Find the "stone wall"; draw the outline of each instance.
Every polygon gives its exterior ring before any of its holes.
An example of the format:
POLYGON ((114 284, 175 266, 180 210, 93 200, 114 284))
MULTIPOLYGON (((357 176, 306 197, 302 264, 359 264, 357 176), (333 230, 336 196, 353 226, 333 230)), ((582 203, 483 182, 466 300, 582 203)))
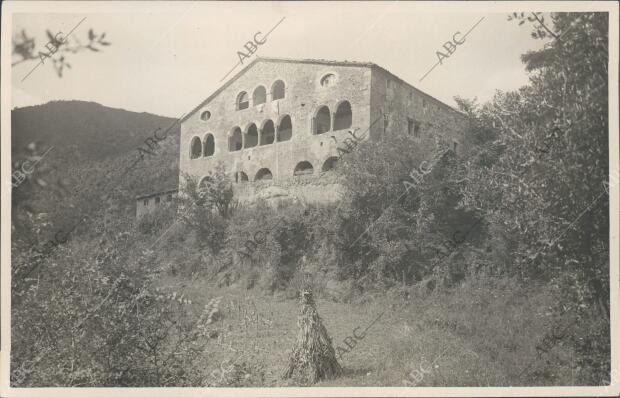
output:
POLYGON ((409 131, 412 120, 420 127, 419 140, 435 135, 453 148, 455 144, 460 150, 466 140, 462 133, 465 122, 463 114, 418 90, 382 68, 372 64, 259 59, 216 92, 208 102, 204 104, 182 122, 180 142, 180 171, 202 179, 221 161, 235 183, 235 194, 243 203, 262 197, 271 201, 290 200, 304 202, 330 202, 338 199, 341 188, 337 181, 329 178, 330 173, 323 173, 322 168, 328 158, 338 156, 337 146, 343 147, 342 143, 352 130, 358 137, 370 129, 365 139, 380 140, 383 135, 395 131, 409 131), (229 152, 229 135, 237 125, 244 133, 253 122, 259 131, 269 119, 277 126, 285 115, 291 116, 293 131, 291 140, 262 145, 257 146, 229 152), (332 131, 317 135, 312 133, 312 119, 321 105, 327 105, 332 113, 332 131), (352 105, 352 127, 333 132, 333 115, 339 103, 346 100, 352 105), (215 137, 215 150, 213 155, 190 159, 190 144, 193 137, 199 137, 203 143, 207 133, 215 137), (271 96, 272 83, 281 79, 285 84, 285 98, 273 100, 271 96), (312 175, 293 176, 296 165, 303 161, 310 162, 313 168, 312 175), (255 89, 263 85, 267 92, 266 103, 255 106, 252 97, 255 89), (243 91, 248 93, 250 103, 247 109, 237 110, 237 97, 243 91), (268 168, 274 178, 269 181, 255 181, 258 170, 268 168), (236 172, 245 172, 250 182, 234 181, 236 172), (328 74, 333 74, 332 84, 322 86, 321 79, 328 74), (207 110, 211 117, 205 121, 200 116, 207 110))
POLYGON ((420 131, 418 140, 423 141, 427 134, 439 134, 453 147, 455 142, 457 146, 457 155, 461 148, 467 147, 467 140, 464 134, 464 128, 466 124, 466 117, 460 112, 424 93, 395 76, 381 68, 375 67, 372 74, 371 109, 372 117, 376 118, 383 113, 387 115, 387 123, 383 122, 377 124, 373 129, 373 139, 380 139, 381 135, 396 131, 408 132, 408 118, 420 125, 420 131))
MULTIPOLYGON (((235 172, 244 171, 252 183, 257 173, 261 168, 268 168, 273 176, 273 182, 279 184, 297 184, 293 172, 298 162, 307 161, 312 164, 315 177, 319 174, 327 158, 338 155, 336 140, 341 143, 348 135, 347 131, 357 128, 364 130, 369 124, 370 94, 370 71, 369 67, 328 64, 259 61, 226 87, 208 103, 184 121, 181 126, 180 153, 180 170, 201 178, 214 168, 218 162, 222 162, 233 177, 235 172), (244 131, 253 122, 260 128, 266 120, 272 120, 276 125, 286 114, 292 118, 293 132, 291 140, 230 152, 228 148, 228 134, 237 125, 244 131), (352 111, 352 128, 316 135, 311 132, 312 118, 320 106, 327 105, 334 114, 338 103, 345 100, 350 102, 352 111), (190 142, 195 135, 202 138, 210 132, 215 138, 215 152, 213 156, 190 159, 190 142), (248 109, 236 110, 236 100, 239 93, 245 90, 250 96, 259 85, 264 85, 268 92, 266 104, 254 106, 251 100, 248 109), (286 84, 285 99, 271 100, 270 94, 272 83, 279 79, 286 84), (335 75, 335 82, 326 88, 320 84, 321 78, 329 73, 335 75), (212 115, 206 122, 201 119, 202 112, 208 110, 212 115)), ((307 189, 296 188, 297 193, 307 189)))
POLYGON ((143 215, 149 212, 154 210, 160 206, 171 202, 173 198, 177 197, 177 191, 175 190, 173 191, 168 191, 136 198, 136 218, 139 218, 143 215))
POLYGON ((341 197, 342 193, 342 186, 338 183, 338 179, 334 172, 327 172, 313 175, 300 176, 278 182, 272 181, 259 181, 254 183, 236 184, 234 190, 235 196, 241 203, 248 203, 260 198, 265 200, 272 205, 276 205, 282 202, 291 202, 303 204, 320 203, 329 203, 338 201, 341 197))

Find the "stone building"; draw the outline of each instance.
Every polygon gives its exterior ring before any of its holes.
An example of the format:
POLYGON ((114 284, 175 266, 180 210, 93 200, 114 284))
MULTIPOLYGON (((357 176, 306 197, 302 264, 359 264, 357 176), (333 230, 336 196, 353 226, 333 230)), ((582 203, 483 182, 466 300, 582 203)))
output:
POLYGON ((338 182, 330 172, 336 163, 338 155, 337 146, 341 146, 345 138, 355 136, 373 140, 396 129, 406 131, 415 138, 420 138, 428 127, 442 121, 444 134, 456 149, 464 141, 459 127, 463 125, 464 115, 449 106, 417 89, 376 64, 359 62, 265 58, 258 57, 252 61, 181 120, 180 151, 180 171, 202 179, 221 161, 234 182, 235 195, 242 202, 261 197, 266 199, 285 198, 307 202, 319 202, 332 201, 338 199, 338 182))
POLYGON ((173 201, 173 200, 177 195, 178 190, 175 189, 151 194, 138 196, 136 198, 136 217, 138 218, 147 213, 159 207, 167 204, 173 201))

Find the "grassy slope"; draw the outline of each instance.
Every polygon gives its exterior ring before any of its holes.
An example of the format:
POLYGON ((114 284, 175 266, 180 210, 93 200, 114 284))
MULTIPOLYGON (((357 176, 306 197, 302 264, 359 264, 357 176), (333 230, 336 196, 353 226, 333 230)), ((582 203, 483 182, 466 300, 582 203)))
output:
MULTIPOLYGON (((509 280, 498 283, 478 282, 477 286, 465 285, 449 292, 423 293, 415 294, 406 300, 396 297, 368 295, 363 304, 338 303, 317 299, 317 308, 336 346, 346 347, 343 341, 359 325, 358 335, 384 310, 382 317, 366 334, 365 338, 339 361, 346 373, 338 379, 320 382, 317 386, 404 386, 404 380, 413 381, 408 372, 421 367, 428 371, 417 386, 498 386, 521 385, 575 385, 570 364, 571 352, 560 342, 546 357, 536 358, 535 346, 558 320, 550 319, 549 313, 530 310, 548 308, 554 303, 550 293, 514 294, 509 280), (517 377, 525 369, 524 375, 517 377)), ((220 332, 204 357, 205 367, 216 369, 222 361, 238 358, 242 353, 252 365, 252 377, 237 385, 284 386, 297 385, 280 377, 287 364, 287 358, 296 336, 296 324, 299 307, 297 301, 280 295, 262 295, 258 289, 247 290, 239 286, 216 288, 200 278, 166 276, 161 282, 164 288, 184 293, 199 311, 211 297, 222 296, 221 308, 225 318, 216 324, 220 332)))

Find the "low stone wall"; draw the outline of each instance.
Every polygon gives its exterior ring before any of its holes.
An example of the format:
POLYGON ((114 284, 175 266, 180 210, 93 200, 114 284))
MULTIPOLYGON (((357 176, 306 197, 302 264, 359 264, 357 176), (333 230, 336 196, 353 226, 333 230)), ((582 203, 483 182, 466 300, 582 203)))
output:
POLYGON ((242 203, 254 202, 258 199, 263 199, 272 204, 289 201, 303 204, 316 203, 330 203, 340 200, 342 193, 342 187, 337 176, 332 172, 322 172, 317 175, 304 175, 282 180, 277 182, 273 180, 239 183, 234 186, 235 197, 242 203))

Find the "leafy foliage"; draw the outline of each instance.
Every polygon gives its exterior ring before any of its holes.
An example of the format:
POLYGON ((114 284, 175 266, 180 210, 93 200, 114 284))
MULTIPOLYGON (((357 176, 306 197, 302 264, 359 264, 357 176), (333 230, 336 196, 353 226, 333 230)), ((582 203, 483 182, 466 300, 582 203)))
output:
POLYGON ((100 52, 103 46, 108 46, 112 44, 105 40, 105 32, 100 35, 96 34, 93 29, 89 29, 86 44, 84 44, 74 35, 67 37, 62 36, 61 32, 54 34, 48 29, 46 30, 47 42, 39 51, 35 51, 36 45, 35 38, 28 36, 27 32, 23 29, 17 34, 13 36, 12 43, 12 54, 17 56, 12 61, 12 66, 16 66, 25 62, 38 60, 39 62, 44 64, 47 58, 51 58, 54 67, 58 77, 62 78, 65 68, 70 69, 72 65, 67 62, 67 58, 63 54, 70 53, 75 54, 87 50, 95 52, 100 52))
MULTIPOLYGON (((489 220, 497 227, 513 257, 511 268, 523 281, 542 280, 561 286, 565 304, 581 313, 588 312, 598 313, 606 331, 609 319, 609 227, 608 220, 609 202, 602 183, 607 181, 608 170, 607 21, 607 13, 557 13, 550 16, 554 29, 548 27, 541 16, 534 14, 527 18, 523 15, 512 15, 523 24, 526 19, 535 24, 533 37, 541 39, 554 37, 542 50, 525 54, 522 59, 531 73, 530 84, 515 92, 497 94, 489 104, 466 108, 475 120, 472 124, 474 134, 492 133, 479 154, 468 160, 464 177, 468 182, 462 189, 463 205, 489 214, 489 220), (496 152, 500 156, 488 158, 489 152, 496 152)), ((609 365, 608 336, 597 335, 574 343, 583 358, 598 357, 587 364, 595 378, 601 379, 609 365), (586 352, 585 346, 594 351, 586 352)))
POLYGON ((137 221, 137 228, 142 234, 154 236, 162 233, 166 227, 168 227, 173 223, 174 217, 176 214, 176 207, 174 203, 169 202, 163 204, 157 208, 142 215, 137 221))
POLYGON ((216 254, 222 249, 226 236, 226 220, 225 216, 229 217, 234 206, 233 202, 232 185, 220 166, 215 171, 206 177, 211 183, 203 186, 198 179, 188 174, 183 174, 184 182, 178 200, 178 210, 180 219, 197 233, 198 240, 216 254))
MULTIPOLYGON (((23 386, 120 386, 198 385, 204 376, 196 364, 208 343, 208 319, 196 316, 190 301, 175 294, 166 294, 154 288, 153 281, 163 269, 153 266, 153 256, 146 243, 143 247, 148 249, 141 254, 132 256, 131 247, 135 245, 128 230, 118 229, 114 232, 105 233, 94 246, 84 243, 62 246, 46 261, 44 272, 23 292, 14 287, 13 295, 23 298, 12 306, 13 327, 12 384, 23 386)), ((18 254, 13 257, 16 264, 28 260, 18 254)))

